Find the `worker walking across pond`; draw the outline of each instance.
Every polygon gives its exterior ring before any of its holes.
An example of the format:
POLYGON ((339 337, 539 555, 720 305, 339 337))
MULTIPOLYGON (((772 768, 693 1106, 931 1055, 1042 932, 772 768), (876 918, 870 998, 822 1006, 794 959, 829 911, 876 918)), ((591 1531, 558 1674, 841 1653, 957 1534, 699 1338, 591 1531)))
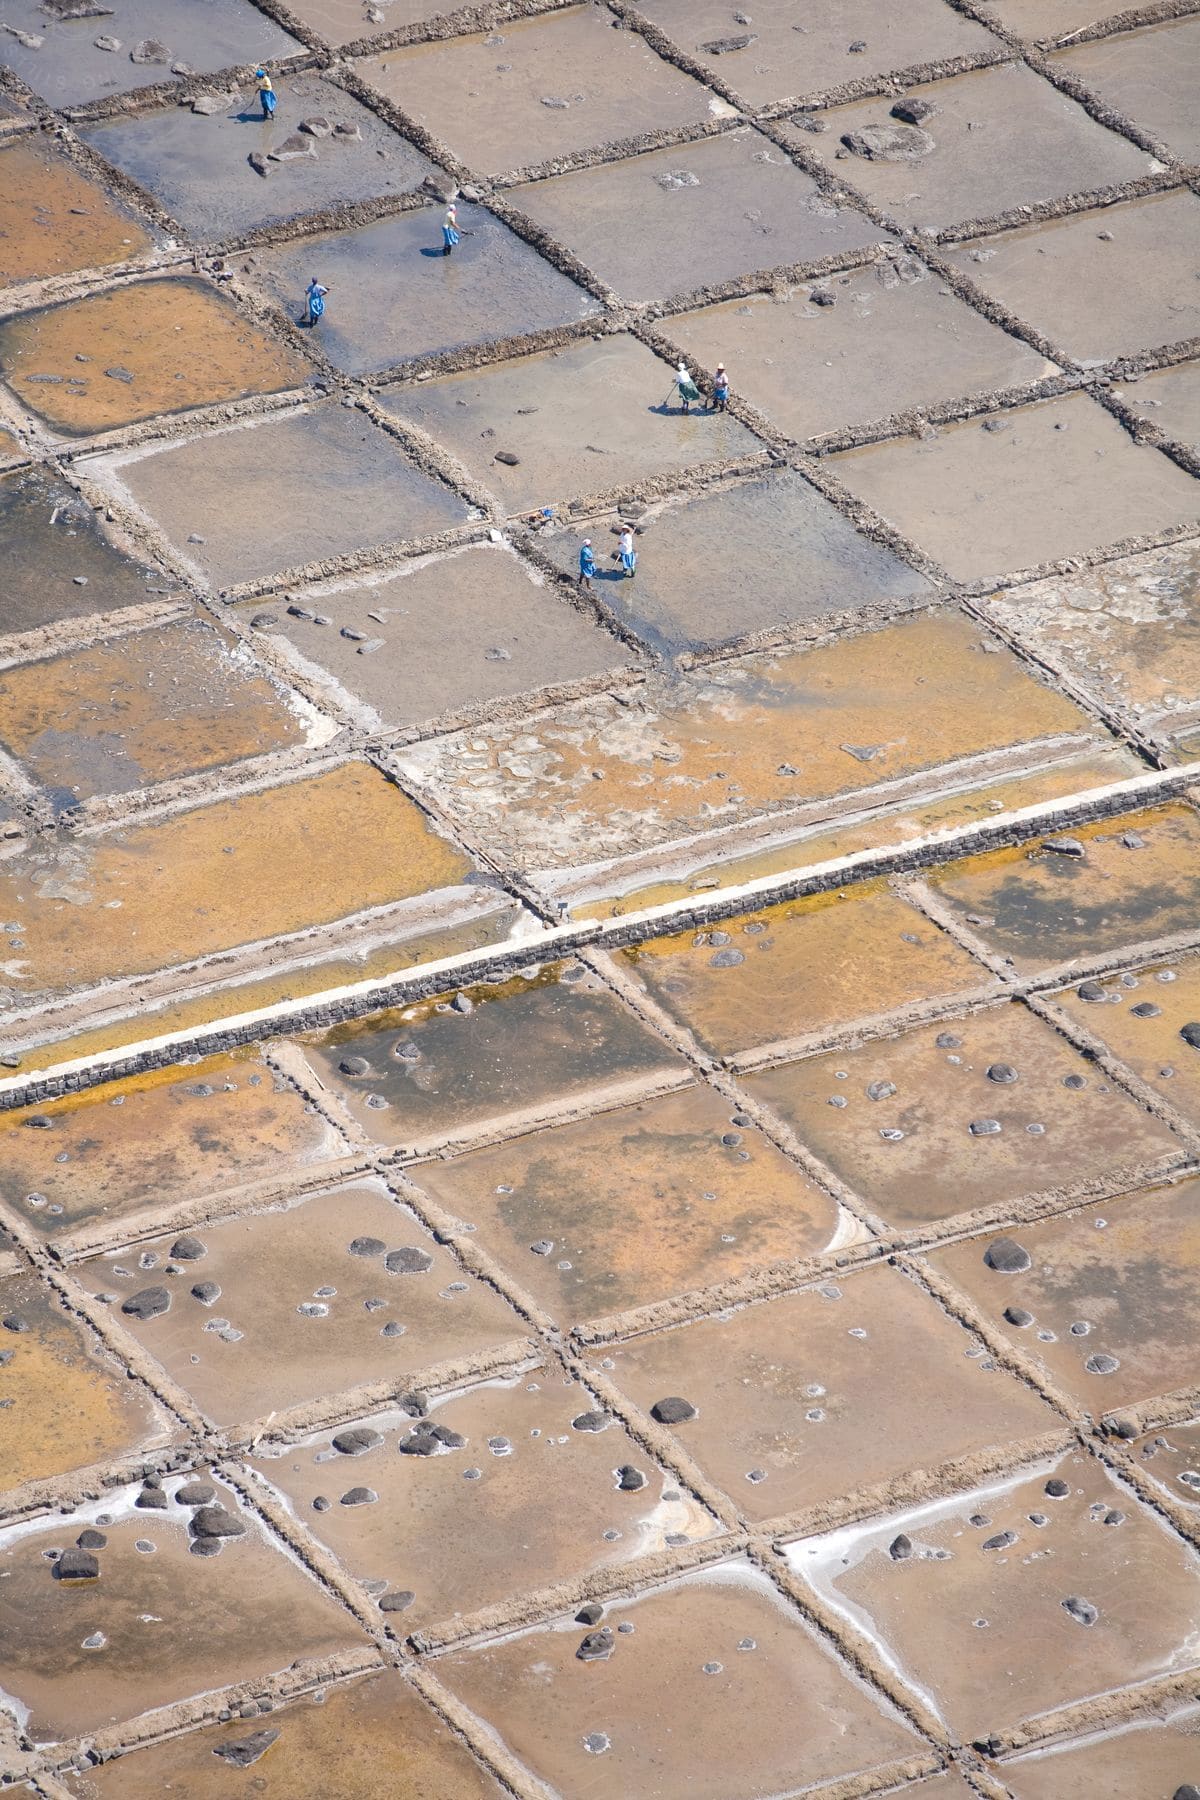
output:
POLYGON ((617 553, 624 573, 627 578, 633 578, 636 573, 637 557, 632 529, 625 525, 620 534, 617 553))
POLYGON ((682 405, 682 410, 687 414, 692 403, 699 403, 701 399, 700 392, 685 362, 681 360, 677 366, 676 377, 676 385, 682 405))
POLYGON ((579 554, 579 586, 590 593, 592 580, 596 573, 596 565, 591 540, 586 538, 581 546, 579 554))
POLYGON ((274 117, 277 101, 271 78, 263 68, 257 68, 255 74, 263 121, 269 121, 274 117))
POLYGON ((305 323, 310 327, 314 327, 325 312, 325 298, 329 291, 327 287, 321 284, 317 278, 313 276, 306 291, 306 314, 305 323))
POLYGON ((448 257, 461 241, 457 220, 457 212, 455 204, 450 202, 443 220, 443 255, 448 257))

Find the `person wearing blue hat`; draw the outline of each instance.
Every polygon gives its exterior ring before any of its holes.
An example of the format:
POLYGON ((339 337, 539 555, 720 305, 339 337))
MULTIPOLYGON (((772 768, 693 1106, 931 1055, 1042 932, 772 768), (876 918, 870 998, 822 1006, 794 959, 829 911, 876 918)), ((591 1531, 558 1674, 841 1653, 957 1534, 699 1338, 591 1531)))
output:
POLYGON ((257 68, 255 74, 263 121, 269 121, 274 117, 277 101, 271 78, 263 68, 257 68))

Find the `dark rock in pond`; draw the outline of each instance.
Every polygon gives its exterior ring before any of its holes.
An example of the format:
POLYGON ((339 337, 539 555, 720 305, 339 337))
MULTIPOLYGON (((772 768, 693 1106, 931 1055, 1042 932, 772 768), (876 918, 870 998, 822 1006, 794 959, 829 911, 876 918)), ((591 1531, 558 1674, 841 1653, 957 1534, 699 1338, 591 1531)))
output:
POLYGON ((413 1390, 401 1396, 398 1402, 401 1409, 411 1417, 418 1418, 423 1418, 429 1413, 429 1399, 427 1394, 418 1390, 413 1390))
POLYGON ((1172 1800, 1200 1800, 1200 1787, 1189 1782, 1178 1787, 1172 1796, 1172 1800))
POLYGON ((1099 982, 1093 980, 1082 982, 1076 990, 1077 997, 1088 1003, 1103 1003, 1106 998, 1105 991, 1099 982))
POLYGON ((221 1296, 221 1287, 214 1281, 201 1281, 193 1285, 190 1291, 192 1296, 204 1305, 211 1305, 221 1296))
POLYGON ((219 1504, 208 1504, 200 1508, 193 1516, 190 1522, 190 1529, 195 1536, 206 1538, 221 1538, 245 1535, 248 1528, 245 1522, 219 1504))
POLYGON ((352 1507, 376 1503, 378 1499, 377 1492, 365 1486, 355 1486, 340 1497, 340 1505, 347 1507, 352 1507))
POLYGON ((1181 1027, 1179 1035, 1190 1047, 1200 1048, 1200 1023, 1190 1022, 1181 1027))
POLYGON ((1089 1627, 1094 1625, 1099 1617, 1099 1610, 1090 1602, 1080 1596, 1069 1596, 1061 1602, 1063 1609, 1079 1624, 1089 1627))
POLYGON ((508 466, 514 467, 519 466, 520 461, 519 457, 510 451, 504 450, 500 450, 494 453, 494 460, 508 466))
POLYGON ((203 1259, 207 1254, 207 1248, 202 1241, 192 1235, 183 1235, 174 1242, 169 1251, 170 1258, 179 1261, 193 1261, 203 1259))
POLYGON ((170 1309, 172 1297, 168 1289, 163 1286, 153 1286, 140 1291, 124 1301, 121 1309, 123 1314, 145 1321, 165 1313, 170 1309))
POLYGON ((432 1266, 433 1258, 429 1253, 418 1247, 406 1246, 388 1252, 385 1258, 385 1266, 389 1273, 404 1274, 427 1272, 432 1266))
POLYGON ((1079 839, 1067 836, 1057 836, 1043 840, 1041 846, 1042 850, 1067 857, 1078 859, 1085 855, 1085 847, 1079 839))
POLYGON ((348 1248, 350 1254, 359 1257, 370 1258, 383 1255, 386 1250, 386 1243, 382 1240, 369 1236, 360 1236, 351 1241, 348 1248))
POLYGON ((1003 1316, 1007 1322, 1018 1328, 1026 1328, 1034 1322, 1034 1315, 1026 1309, 1016 1306, 1009 1306, 1004 1311, 1003 1316))
POLYGON ((827 308, 836 305, 836 297, 828 287, 819 285, 810 288, 808 296, 811 303, 819 307, 827 308))
POLYGON ((589 1411, 576 1416, 572 1421, 572 1428, 577 1431, 587 1433, 598 1433, 606 1430, 611 1422, 609 1415, 599 1411, 589 1411))
POLYGON ((894 1084, 887 1080, 878 1080, 869 1084, 865 1090, 867 1098, 873 1102, 877 1102, 890 1097, 895 1094, 897 1090, 894 1084))
POLYGON ((329 1498, 323 1495, 316 1495, 312 1502, 312 1507, 314 1511, 321 1513, 330 1510, 332 1503, 329 1498))
POLYGON ((415 1592, 407 1590, 395 1590, 384 1594, 379 1600, 378 1604, 380 1611, 386 1613, 396 1613, 407 1609, 413 1602, 415 1598, 415 1592))
POLYGON ((4 1329, 16 1334, 25 1333, 30 1329, 28 1321, 20 1314, 7 1314, 0 1321, 4 1329))
POLYGON ((177 1491, 175 1497, 177 1503, 189 1507, 210 1505, 216 1500, 216 1489, 211 1483, 201 1480, 192 1480, 181 1486, 177 1491))
POLYGON ((623 1465, 617 1470, 618 1482, 618 1490, 626 1492, 638 1492, 647 1485, 647 1479, 644 1473, 632 1465, 623 1465))
POLYGON ((234 1767, 241 1769, 250 1767, 260 1759, 280 1737, 279 1728, 266 1728, 243 1739, 229 1740, 214 1747, 212 1753, 234 1767))
POLYGON ((363 1426, 346 1429, 333 1436, 332 1441, 333 1448, 341 1454, 352 1457, 363 1454, 382 1445, 384 1441, 382 1434, 372 1428, 363 1426))
POLYGON ((914 1548, 911 1540, 906 1534, 902 1533, 895 1537, 889 1546, 889 1554, 893 1561, 907 1560, 913 1556, 914 1548))
POLYGON ((605 1626, 597 1630, 589 1632, 582 1640, 576 1652, 577 1659, 585 1662, 597 1660, 605 1660, 611 1655, 615 1642, 613 1632, 605 1626))
POLYGON ((853 153, 869 160, 881 160, 891 162, 911 162, 921 160, 935 149, 935 143, 930 134, 919 127, 897 123, 866 125, 841 137, 842 144, 853 153))
POLYGON ((332 129, 330 121, 320 115, 299 121, 298 130, 302 133, 317 138, 322 138, 331 135, 332 129))
POLYGON ((1099 1375, 1107 1375, 1115 1373, 1120 1367, 1119 1360, 1110 1354, 1098 1352, 1087 1358, 1084 1367, 1087 1372, 1099 1375))
POLYGON ((995 1551, 1007 1548, 1016 1543, 1017 1539, 1015 1532, 1005 1530, 984 1541, 981 1547, 985 1551, 995 1551))
POLYGON ((91 1528, 88 1528, 81 1532, 76 1541, 77 1547, 84 1550, 96 1550, 105 1548, 107 1544, 107 1539, 103 1533, 91 1528))
POLYGON ((398 1447, 400 1453, 406 1455, 429 1456, 437 1455, 444 1450, 455 1450, 465 1446, 466 1438, 445 1426, 424 1420, 399 1440, 398 1447))
POLYGON ((591 1626, 598 1625, 603 1615, 603 1608, 599 1603, 591 1602, 584 1604, 575 1615, 576 1622, 591 1626))
POLYGON ((892 117, 910 125, 920 125, 936 111, 935 106, 927 100, 914 96, 905 96, 894 103, 890 110, 892 117))
POLYGON ((168 64, 171 58, 171 51, 159 40, 148 38, 139 41, 129 53, 130 61, 138 65, 147 66, 168 64))
POLYGON ((718 969, 739 966, 745 961, 744 953, 735 948, 719 949, 710 959, 710 966, 718 969))
POLYGON ((677 1396, 668 1396, 655 1403, 651 1409, 651 1416, 660 1423, 675 1424, 687 1421, 697 1416, 697 1409, 685 1399, 677 1396))
POLYGON ((1009 1085, 1014 1083, 1019 1079, 1017 1070, 1010 1064, 998 1062, 990 1065, 986 1072, 988 1080, 999 1085, 1009 1085))
POLYGON ((953 1049, 960 1048, 962 1044, 962 1039, 950 1032, 941 1032, 935 1039, 935 1046, 944 1049, 953 1049))
POLYGON ((715 39, 701 44, 699 48, 703 54, 714 56, 732 53, 745 49, 757 39, 757 34, 748 33, 715 39))
POLYGON ((98 1558, 90 1551, 78 1548, 66 1549, 55 1563, 52 1571, 54 1579, 66 1582, 95 1580, 99 1578, 100 1568, 98 1558))
POLYGON ((338 1066, 341 1073, 354 1077, 365 1076, 371 1072, 371 1065, 367 1059, 360 1056, 351 1055, 342 1058, 338 1066))
POLYGON ((1140 1018, 1150 1018, 1160 1016, 1161 1008, 1152 1001, 1144 1001, 1135 1005, 1130 1009, 1132 1016, 1140 1018))
POLYGON ((969 1129, 971 1135, 977 1137, 999 1135, 1002 1130, 1001 1122, 991 1118, 978 1118, 970 1122, 969 1129))
POLYGON ((1063 1498, 1068 1496, 1070 1492, 1070 1487, 1068 1483, 1060 1478, 1052 1478, 1045 1483, 1044 1491, 1050 1498, 1063 1498))
POLYGON ((992 1241, 984 1255, 984 1263, 996 1272, 1007 1273, 1024 1272, 1030 1268, 1032 1260, 1028 1252, 1011 1237, 1002 1237, 992 1241))
POLYGON ((167 1495, 158 1487, 145 1486, 135 1499, 134 1505, 141 1509, 166 1509, 169 1503, 167 1495))

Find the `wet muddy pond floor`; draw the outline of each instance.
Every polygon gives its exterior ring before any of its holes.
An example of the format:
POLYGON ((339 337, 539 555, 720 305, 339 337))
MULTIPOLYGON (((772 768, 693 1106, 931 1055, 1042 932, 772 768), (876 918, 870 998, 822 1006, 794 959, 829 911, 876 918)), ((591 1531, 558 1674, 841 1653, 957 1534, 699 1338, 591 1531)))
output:
POLYGON ((15 0, 0 19, 0 1564, 0 1788, 69 1800, 1096 1800, 1200 1800, 1200 1365, 1200 924, 1200 429, 1192 15, 1101 17, 1082 0, 870 5, 867 0, 516 0, 296 0, 15 0))

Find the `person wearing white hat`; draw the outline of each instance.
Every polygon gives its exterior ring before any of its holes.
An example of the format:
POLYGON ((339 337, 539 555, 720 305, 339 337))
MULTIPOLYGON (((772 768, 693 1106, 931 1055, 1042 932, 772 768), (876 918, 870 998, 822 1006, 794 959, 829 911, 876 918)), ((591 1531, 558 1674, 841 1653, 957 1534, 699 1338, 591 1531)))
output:
POLYGON ((696 385, 685 362, 681 360, 677 366, 676 377, 676 385, 682 404, 682 410, 687 413, 692 403, 699 403, 701 399, 700 391, 696 385))
POLYGON ((451 202, 448 206, 443 221, 443 256, 449 256, 460 241, 460 234, 457 223, 457 213, 455 204, 451 202))
POLYGON ((729 393, 729 380, 723 363, 719 363, 714 374, 712 401, 712 411, 727 411, 729 393))
POLYGON ((584 540, 579 553, 579 574, 578 578, 580 587, 591 593, 592 578, 596 575, 596 565, 591 539, 584 540))

